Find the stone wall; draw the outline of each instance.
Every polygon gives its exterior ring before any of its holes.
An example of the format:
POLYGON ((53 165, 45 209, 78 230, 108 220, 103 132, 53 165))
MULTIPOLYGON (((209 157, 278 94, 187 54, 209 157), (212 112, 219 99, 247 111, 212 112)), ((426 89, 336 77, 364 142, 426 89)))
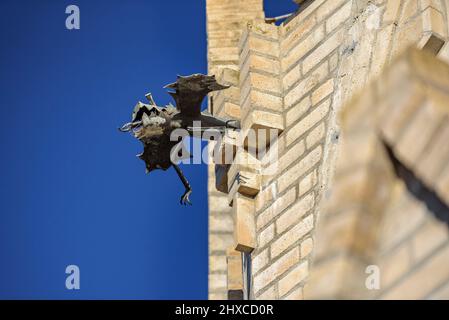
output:
POLYGON ((448 131, 449 99, 449 65, 440 61, 427 51, 407 50, 382 75, 378 80, 365 87, 364 91, 341 111, 341 141, 334 180, 329 198, 323 200, 322 215, 316 233, 316 246, 314 266, 307 285, 306 298, 365 298, 398 299, 449 298, 449 276, 449 199, 447 191, 449 161, 448 131), (368 266, 377 266, 380 276, 380 287, 376 290, 368 290, 365 284, 368 266))
MULTIPOLYGON (((222 95, 213 102, 214 108, 209 103, 209 111, 216 115, 240 118, 240 107, 239 102, 240 96, 238 84, 239 47, 239 41, 244 28, 249 21, 256 20, 263 21, 264 16, 262 0, 208 0, 206 4, 208 47, 208 65, 209 73, 218 75, 220 70, 220 82, 233 86, 229 89, 225 90, 222 95)), ((215 165, 209 165, 208 201, 209 205, 209 299, 227 299, 228 285, 228 274, 227 253, 233 242, 233 222, 227 196, 216 189, 215 184, 215 165)))
MULTIPOLYGON (((238 251, 251 257, 250 282, 250 299, 302 299, 306 282, 306 297, 345 297, 341 290, 349 262, 339 248, 360 242, 360 250, 367 256, 378 254, 377 247, 371 244, 370 234, 381 229, 381 224, 362 220, 358 209, 347 210, 337 218, 331 219, 332 207, 326 204, 336 197, 335 208, 344 202, 349 203, 360 194, 374 196, 366 205, 386 214, 391 208, 378 206, 390 181, 396 179, 388 156, 379 158, 379 170, 390 174, 375 176, 366 187, 359 189, 357 182, 368 178, 350 165, 346 189, 340 193, 339 180, 331 187, 331 178, 340 174, 334 174, 336 159, 340 149, 341 132, 337 118, 343 107, 368 88, 370 83, 379 77, 383 69, 411 44, 443 58, 449 55, 447 41, 448 1, 418 1, 318 0, 312 1, 287 22, 279 26, 264 23, 262 1, 207 0, 209 72, 217 74, 220 81, 233 87, 211 96, 209 109, 213 114, 241 119, 243 137, 249 134, 250 130, 273 129, 277 131, 279 160, 275 171, 267 173, 263 159, 254 159, 249 166, 236 161, 230 166, 209 165, 210 253, 209 297, 225 298, 228 291, 244 291, 245 285, 242 263, 238 264, 238 251), (333 238, 326 236, 331 228, 338 230, 333 238), (341 231, 356 229, 358 233, 341 231)), ((257 146, 246 145, 237 151, 236 158, 249 160, 257 146)), ((350 160, 363 157, 365 148, 349 154, 350 160)), ((376 140, 369 131, 358 143, 365 146, 365 141, 376 140)), ((386 153, 382 146, 374 145, 374 150, 386 153)))

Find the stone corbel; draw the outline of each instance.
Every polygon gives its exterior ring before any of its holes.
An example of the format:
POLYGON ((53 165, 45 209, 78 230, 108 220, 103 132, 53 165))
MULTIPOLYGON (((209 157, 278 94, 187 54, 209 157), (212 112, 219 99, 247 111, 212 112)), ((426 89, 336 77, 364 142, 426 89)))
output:
POLYGON ((237 192, 234 196, 232 209, 234 224, 234 247, 236 251, 249 253, 253 251, 256 246, 257 241, 256 240, 255 211, 255 200, 247 197, 237 192))

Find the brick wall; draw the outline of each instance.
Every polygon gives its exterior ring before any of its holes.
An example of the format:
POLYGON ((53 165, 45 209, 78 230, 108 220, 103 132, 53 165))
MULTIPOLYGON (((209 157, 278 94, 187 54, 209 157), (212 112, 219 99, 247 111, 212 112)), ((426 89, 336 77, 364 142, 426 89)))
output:
MULTIPOLYGON (((236 118, 240 118, 240 91, 238 83, 239 47, 239 42, 243 29, 249 21, 264 19, 262 0, 207 0, 206 4, 208 47, 208 65, 209 73, 218 75, 221 83, 233 86, 223 92, 213 101, 213 107, 209 104, 209 109, 216 115, 236 118)), ((233 221, 227 195, 217 191, 215 184, 215 167, 212 163, 209 167, 208 201, 209 205, 209 299, 227 299, 228 277, 227 253, 233 242, 233 221)))
POLYGON ((314 266, 306 291, 306 298, 357 298, 404 299, 449 298, 449 272, 447 265, 449 258, 449 199, 446 189, 449 155, 448 140, 449 90, 449 66, 425 51, 409 50, 401 56, 382 74, 381 78, 365 88, 364 93, 347 105, 341 113, 342 140, 331 195, 323 204, 323 215, 317 230, 315 260, 314 266), (371 265, 378 266, 380 274, 380 290, 368 290, 365 285, 366 268, 371 265))
MULTIPOLYGON (((386 156, 378 159, 377 170, 390 174, 376 176, 366 186, 367 174, 351 166, 347 171, 351 173, 340 189, 339 179, 331 189, 330 179, 340 173, 334 174, 336 159, 340 149, 340 129, 337 117, 341 109, 367 88, 371 82, 379 77, 383 68, 408 46, 412 44, 444 58, 449 56, 447 41, 447 1, 420 1, 314 0, 287 23, 279 26, 264 23, 262 1, 207 0, 209 71, 218 75, 219 81, 232 85, 230 89, 214 94, 208 107, 214 114, 241 119, 243 137, 249 134, 250 130, 271 129, 277 131, 279 159, 275 172, 266 173, 262 159, 257 159, 248 166, 236 161, 226 169, 209 165, 210 252, 209 298, 225 298, 227 290, 244 289, 242 268, 230 268, 226 261, 235 261, 236 251, 251 254, 251 299, 302 299, 306 282, 306 297, 338 297, 341 293, 343 274, 355 266, 339 249, 359 243, 359 250, 369 257, 375 251, 370 234, 381 229, 377 215, 369 216, 363 223, 358 209, 347 210, 336 219, 331 219, 330 200, 336 198, 341 202, 351 203, 355 198, 373 194, 373 200, 365 204, 383 213, 391 209, 379 205, 384 195, 380 186, 391 186, 390 180, 396 179, 391 168, 391 161, 386 156), (240 181, 239 176, 246 176, 246 181, 240 181), (333 239, 325 236, 333 233, 333 239)), ((353 143, 362 149, 349 155, 356 160, 375 150, 386 153, 372 133, 368 132, 353 143)), ((258 147, 245 145, 235 157, 251 159, 251 150, 258 147)))

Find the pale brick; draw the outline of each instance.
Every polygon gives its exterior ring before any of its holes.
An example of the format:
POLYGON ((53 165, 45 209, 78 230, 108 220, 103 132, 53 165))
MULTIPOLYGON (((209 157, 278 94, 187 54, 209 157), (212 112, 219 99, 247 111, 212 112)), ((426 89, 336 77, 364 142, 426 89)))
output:
POLYGON ((253 21, 251 27, 250 25, 251 31, 252 33, 257 34, 263 38, 268 39, 274 40, 278 40, 279 38, 279 29, 276 25, 272 24, 268 24, 259 20, 257 21, 253 21))
POLYGON ((217 48, 209 48, 209 54, 211 59, 217 58, 218 59, 221 55, 226 56, 237 56, 238 58, 238 48, 234 47, 221 47, 217 48))
POLYGON ((298 287, 300 288, 295 289, 289 294, 282 298, 284 300, 304 300, 303 288, 302 287, 298 287))
POLYGON ((312 172, 302 179, 299 183, 299 189, 298 194, 300 197, 312 189, 316 184, 318 180, 317 174, 317 170, 313 170, 312 172))
POLYGON ((400 133, 416 112, 417 109, 422 105, 424 98, 423 92, 416 87, 409 88, 411 92, 404 93, 405 97, 397 97, 397 92, 388 98, 394 99, 391 104, 395 107, 390 109, 391 111, 384 115, 384 119, 380 124, 381 131, 388 141, 393 144, 398 138, 400 133))
POLYGON ((251 252, 256 246, 256 234, 254 217, 255 211, 255 205, 254 200, 243 196, 238 194, 236 194, 233 201, 234 232, 234 240, 235 250, 243 252, 251 252))
POLYGON ((242 128, 246 129, 253 128, 277 128, 282 130, 283 126, 283 120, 282 115, 275 113, 259 110, 252 110, 245 119, 243 123, 242 128))
POLYGON ((256 198, 256 212, 258 212, 264 207, 268 205, 276 198, 277 194, 277 190, 276 183, 273 183, 267 187, 258 194, 256 198))
POLYGON ((232 248, 227 251, 227 290, 243 290, 243 278, 242 257, 240 252, 236 251, 232 248))
POLYGON ((211 255, 209 258, 209 271, 210 273, 223 271, 222 272, 226 271, 227 268, 226 257, 225 255, 211 255))
POLYGON ((281 196, 270 206, 257 216, 257 229, 258 231, 265 226, 269 222, 278 215, 295 200, 296 192, 295 188, 291 188, 291 189, 281 196))
POLYGON ((305 22, 308 18, 313 17, 316 19, 316 9, 327 0, 314 0, 314 1, 295 17, 286 25, 282 29, 281 27, 282 34, 286 35, 284 34, 296 33, 291 31, 297 31, 302 33, 305 32, 302 28, 304 25, 304 20, 305 22))
POLYGON ((321 146, 318 146, 313 150, 298 163, 291 168, 286 172, 278 179, 278 183, 279 191, 281 192, 298 180, 302 175, 316 165, 320 161, 322 154, 322 150, 321 146))
POLYGON ((300 141, 295 144, 291 145, 286 153, 279 159, 280 170, 282 170, 286 168, 290 165, 296 160, 300 158, 304 153, 305 149, 305 145, 304 141, 300 141))
POLYGON ((286 123, 287 127, 294 123, 311 108, 311 101, 310 96, 307 96, 300 102, 289 110, 287 111, 286 116, 286 123))
POLYGON ((269 92, 280 94, 282 92, 279 80, 275 77, 263 75, 258 73, 252 72, 250 75, 251 87, 263 90, 269 92))
POLYGON ((417 270, 399 284, 382 296, 382 299, 423 299, 435 289, 437 288, 439 284, 448 279, 449 275, 449 269, 447 266, 449 263, 449 247, 447 246, 439 251, 433 258, 428 260, 417 270))
POLYGON ((312 252, 313 248, 313 239, 311 238, 306 238, 301 244, 300 250, 301 258, 302 259, 306 257, 312 252))
POLYGON ((426 32, 433 32, 437 33, 442 36, 445 37, 447 33, 446 30, 446 25, 444 21, 444 19, 441 13, 433 8, 432 7, 428 7, 423 13, 423 31, 426 32))
POLYGON ((420 7, 421 11, 424 11, 428 7, 432 7, 440 12, 443 12, 443 9, 441 5, 441 0, 420 0, 420 7))
POLYGON ((230 214, 226 214, 220 213, 222 214, 213 214, 209 215, 209 231, 228 232, 232 232, 233 228, 233 222, 232 217, 230 214))
POLYGON ((393 38, 394 25, 389 25, 378 32, 375 47, 373 53, 371 68, 370 72, 373 79, 377 78, 381 73, 386 63, 388 54, 390 49, 390 44, 393 38))
POLYGON ((252 270, 253 274, 256 274, 262 269, 269 264, 269 249, 266 249, 256 255, 252 260, 252 270))
POLYGON ((210 195, 209 198, 208 202, 209 210, 212 211, 222 212, 223 210, 223 208, 227 208, 228 206, 227 198, 223 196, 210 195))
MULTIPOLYGON (((356 240, 356 233, 358 220, 361 212, 357 210, 346 210, 341 212, 335 220, 331 220, 334 218, 329 217, 329 221, 323 217, 319 224, 319 230, 316 240, 317 247, 315 253, 316 259, 321 259, 336 254, 342 248, 349 248, 356 240), (327 244, 325 245, 318 245, 320 244, 327 244)), ((343 202, 344 205, 347 202, 343 202)))
POLYGON ((250 91, 248 98, 249 103, 253 106, 258 106, 270 109, 279 111, 282 110, 282 98, 271 94, 261 92, 252 88, 254 89, 250 91))
POLYGON ((325 126, 323 121, 321 124, 320 124, 316 127, 307 135, 306 140, 307 149, 311 149, 313 147, 324 138, 325 132, 325 126))
POLYGON ((329 62, 329 68, 330 72, 332 72, 338 67, 339 57, 339 53, 337 52, 330 57, 329 62))
POLYGON ((298 101, 307 95, 309 91, 322 82, 328 74, 328 63, 329 62, 325 61, 310 75, 305 78, 297 85, 292 88, 286 95, 284 101, 285 101, 285 105, 287 109, 294 105, 298 101))
MULTIPOLYGON (((289 70, 291 66, 299 61, 319 43, 324 39, 324 35, 325 33, 323 24, 316 29, 308 36, 296 45, 289 53, 286 57, 281 60, 282 68, 283 71, 289 70)), ((289 86, 288 82, 283 84, 289 86)))
POLYGON ((418 165, 416 172, 420 175, 427 184, 432 185, 434 180, 435 182, 441 173, 445 166, 447 162, 446 155, 449 155, 449 122, 446 122, 433 137, 429 142, 430 146, 429 146, 421 159, 419 160, 418 165))
MULTIPOLYGON (((325 20, 329 15, 334 13, 346 0, 334 0, 330 1, 325 1, 317 10, 317 15, 320 19, 321 20, 325 20)), ((349 1, 350 3, 353 1, 349 1)))
MULTIPOLYGON (((218 81, 222 84, 231 85, 236 87, 233 88, 239 89, 235 86, 238 86, 239 82, 239 71, 228 68, 221 68, 218 73, 217 78, 218 81)), ((230 92, 230 88, 225 91, 220 91, 217 93, 223 93, 228 96, 230 92)))
POLYGON ((297 247, 291 250, 274 262, 267 268, 263 271, 254 277, 254 292, 256 293, 271 283, 274 279, 282 274, 299 261, 299 248, 297 247))
POLYGON ((418 109, 417 114, 413 117, 411 121, 404 130, 404 132, 397 143, 396 151, 399 158, 412 169, 417 162, 419 157, 423 152, 437 127, 441 121, 441 116, 430 104, 426 104, 418 109))
POLYGON ((227 286, 227 275, 225 274, 210 274, 208 278, 209 286, 209 291, 211 291, 226 290, 227 286))
POLYGON ((210 234, 209 237, 209 246, 210 250, 225 251, 226 251, 229 246, 233 244, 233 238, 232 234, 210 234))
POLYGON ((263 247, 264 246, 271 241, 274 237, 275 230, 274 225, 275 224, 270 224, 269 226, 262 231, 259 232, 258 239, 258 243, 259 247, 263 247))
POLYGON ((245 68, 249 68, 251 72, 252 71, 262 71, 276 75, 279 74, 280 70, 280 64, 278 60, 271 57, 264 57, 259 55, 253 54, 251 54, 247 59, 247 60, 241 70, 242 73, 246 73, 245 68))
POLYGON ((403 1, 404 4, 403 7, 400 20, 399 21, 402 25, 412 17, 416 15, 418 8, 418 1, 414 0, 414 1, 407 0, 409 1, 403 1))
POLYGON ((297 266, 286 274, 283 278, 279 280, 278 286, 279 296, 281 297, 291 290, 294 287, 306 278, 308 274, 308 262, 306 261, 297 266))
POLYGON ((296 65, 282 78, 282 82, 283 86, 285 89, 286 90, 290 89, 292 85, 299 81, 301 78, 301 76, 300 65, 296 65))
POLYGON ((379 267, 381 275, 380 279, 381 283, 381 287, 386 288, 396 281, 408 271, 411 266, 411 258, 410 254, 411 252, 410 248, 409 243, 405 243, 405 244, 395 250, 390 254, 382 258, 379 267))
POLYGON ((259 295, 257 297, 258 300, 276 300, 277 298, 276 293, 276 289, 274 285, 272 286, 259 295))
POLYGON ((236 104, 228 102, 227 101, 224 105, 224 109, 225 115, 230 117, 233 118, 240 118, 240 106, 236 104))
POLYGON ((430 300, 449 300, 449 282, 445 282, 447 283, 442 286, 441 286, 434 292, 429 296, 427 297, 426 298, 430 300))
POLYGON ((386 23, 392 23, 399 20, 399 11, 401 3, 401 1, 386 1, 386 8, 383 17, 383 22, 386 23))
POLYGON ((287 146, 297 139, 301 137, 304 133, 308 131, 328 114, 330 106, 330 100, 327 100, 321 104, 311 111, 310 114, 305 117, 299 122, 289 130, 287 131, 286 136, 286 140, 287 146))
POLYGON ((337 32, 330 37, 322 44, 313 51, 308 57, 304 59, 303 64, 303 71, 305 75, 314 67, 324 60, 326 56, 327 56, 339 46, 342 42, 345 30, 341 29, 343 30, 337 32))
MULTIPOLYGON (((297 41, 306 35, 315 27, 317 22, 316 15, 312 13, 312 15, 302 19, 301 23, 293 29, 295 31, 290 33, 285 37, 281 43, 281 51, 285 56, 289 52, 291 48, 297 44, 297 41)), ((281 28, 281 32, 287 29, 290 24, 285 28, 281 28)))
POLYGON ((413 259, 417 261, 414 262, 417 263, 422 259, 423 259, 430 254, 437 248, 444 243, 449 242, 449 232, 447 226, 443 223, 432 218, 429 218, 430 221, 414 235, 411 241, 413 259))
POLYGON ((405 25, 401 28, 397 30, 394 39, 392 43, 393 45, 390 54, 391 57, 396 57, 404 50, 409 46, 415 45, 418 39, 417 35, 421 36, 423 33, 423 26, 422 19, 414 19, 405 25))
POLYGON ((334 256, 325 259, 321 264, 314 263, 310 271, 308 283, 304 288, 304 295, 306 300, 319 299, 330 299, 337 296, 339 292, 341 281, 340 276, 345 268, 347 268, 348 262, 348 257, 344 255, 334 256))
POLYGON ((327 81, 313 92, 311 98, 313 107, 314 106, 316 105, 332 93, 334 89, 334 79, 330 79, 327 81))
POLYGON ((274 258, 281 254, 288 248, 300 239, 305 235, 312 230, 314 221, 313 215, 311 214, 305 218, 300 222, 275 241, 271 246, 271 257, 274 258))
POLYGON ((224 291, 219 293, 215 292, 209 292, 208 300, 226 300, 227 298, 227 293, 224 291))
POLYGON ((314 201, 314 194, 310 192, 310 194, 301 199, 293 205, 283 214, 276 220, 276 229, 278 234, 280 234, 290 227, 299 222, 300 218, 307 214, 313 207, 315 202, 314 201))
POLYGON ((348 1, 347 3, 328 19, 326 21, 326 33, 330 33, 349 18, 351 14, 352 5, 352 1, 348 1))
POLYGON ((266 40, 259 38, 255 36, 250 36, 247 41, 247 44, 250 50, 264 54, 268 54, 272 56, 279 56, 279 47, 278 43, 274 41, 266 40))
MULTIPOLYGON (((234 86, 226 90, 221 91, 214 97, 214 111, 219 112, 221 117, 240 117, 239 103, 240 98, 239 81, 239 73, 237 69, 239 64, 239 40, 242 34, 242 29, 247 26, 247 21, 257 18, 261 19, 264 17, 262 0, 228 1, 206 0, 208 44, 208 74, 216 74, 218 82, 227 85, 233 84, 234 86)), ((209 209, 211 213, 210 218, 209 252, 224 251, 233 243, 230 231, 234 228, 229 226, 229 221, 233 218, 228 214, 230 210, 226 196, 222 197, 218 196, 214 195, 209 197, 209 209), (218 211, 221 215, 214 215, 218 211)), ((227 299, 227 274, 214 274, 209 276, 209 299, 227 299)), ((221 273, 225 256, 215 254, 210 262, 212 271, 221 273)), ((215 189, 215 183, 209 184, 209 189, 212 193, 215 189)), ((264 106, 269 106, 272 100, 264 98, 265 102, 264 106)), ((209 171, 209 177, 213 177, 214 170, 209 171)), ((271 45, 278 46, 274 41, 271 45)), ((280 105, 278 100, 275 105, 280 105)), ((256 40, 256 46, 260 43, 256 40)))

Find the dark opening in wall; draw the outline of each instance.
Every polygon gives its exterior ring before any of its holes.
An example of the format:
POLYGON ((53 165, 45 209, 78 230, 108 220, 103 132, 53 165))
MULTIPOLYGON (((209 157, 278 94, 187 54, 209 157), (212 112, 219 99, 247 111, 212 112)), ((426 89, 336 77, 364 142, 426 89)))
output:
POLYGON ((251 266, 251 254, 249 253, 244 252, 243 254, 242 252, 242 259, 243 287, 244 288, 243 295, 243 299, 246 300, 250 300, 251 296, 250 297, 251 291, 251 277, 252 273, 251 266))
POLYGON ((384 143, 386 149, 389 157, 393 164, 395 172, 398 178, 404 182, 409 192, 426 205, 429 211, 439 220, 445 223, 449 228, 449 208, 439 197, 434 191, 429 188, 408 168, 397 159, 391 147, 384 143))
POLYGON ((423 45, 423 50, 430 52, 436 56, 444 46, 445 42, 442 38, 435 34, 431 34, 428 39, 424 46, 423 45))

